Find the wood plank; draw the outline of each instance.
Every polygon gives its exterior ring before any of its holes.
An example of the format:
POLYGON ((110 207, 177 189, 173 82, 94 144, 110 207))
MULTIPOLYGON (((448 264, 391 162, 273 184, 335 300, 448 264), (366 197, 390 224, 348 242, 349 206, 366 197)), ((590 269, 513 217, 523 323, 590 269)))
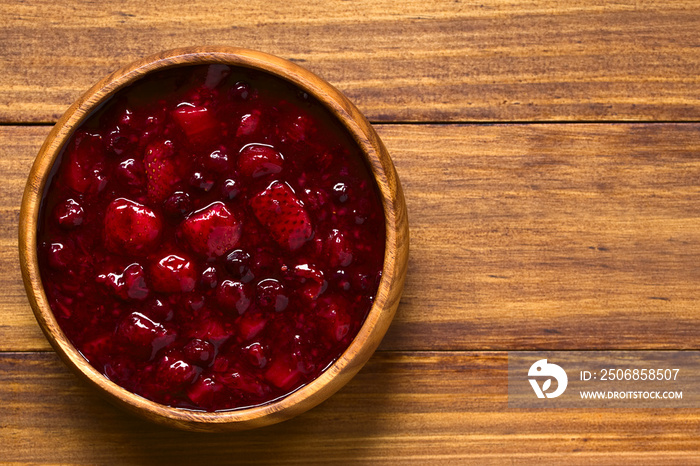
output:
POLYGON ((50 353, 0 353, 0 456, 3 462, 32 462, 108 464, 140 464, 153 459, 172 464, 216 464, 220 462, 254 464, 301 464, 357 461, 386 464, 409 463, 454 464, 458 462, 497 463, 562 462, 614 464, 635 459, 662 465, 687 462, 700 448, 697 432, 700 427, 700 415, 697 410, 669 409, 649 410, 619 409, 612 411, 578 410, 508 410, 507 405, 507 356, 503 353, 385 353, 377 353, 357 377, 322 405, 288 422, 253 431, 229 434, 209 434, 178 432, 146 423, 112 407, 81 383, 50 353))
POLYGON ((700 125, 577 124, 567 125, 382 126, 379 131, 393 155, 406 193, 412 239, 407 287, 398 314, 384 342, 384 349, 697 348, 700 341, 697 310, 700 293, 700 220, 697 208, 700 197, 700 125))
POLYGON ((49 127, 0 127, 0 171, 2 178, 0 185, 0 351, 36 349, 50 349, 30 309, 23 285, 19 265, 18 238, 18 225, 20 205, 25 183, 32 164, 41 144, 50 131, 49 127))
MULTIPOLYGON (((546 124, 542 125, 378 125, 378 129, 393 156, 405 190, 412 238, 410 263, 406 289, 395 320, 381 347, 386 350, 551 349, 619 349, 699 348, 698 303, 700 287, 700 124, 546 124)), ((21 283, 16 250, 16 225, 22 187, 30 162, 49 128, 1 127, 0 132, 0 170, 6 177, 0 188, 0 214, 4 220, 0 233, 0 351, 48 349, 28 307, 21 283)))
POLYGON ((700 11, 692 0, 602 3, 597 0, 527 0, 407 1, 398 6, 390 0, 364 0, 356 2, 331 2, 296 0, 273 3, 261 0, 248 1, 243 8, 224 1, 172 0, 150 4, 135 0, 96 2, 34 0, 30 2, 0 1, 0 70, 0 122, 55 121, 68 105, 100 78, 136 58, 178 46, 208 44, 232 45, 263 50, 301 63, 342 89, 373 121, 671 120, 700 120, 700 35, 700 11))

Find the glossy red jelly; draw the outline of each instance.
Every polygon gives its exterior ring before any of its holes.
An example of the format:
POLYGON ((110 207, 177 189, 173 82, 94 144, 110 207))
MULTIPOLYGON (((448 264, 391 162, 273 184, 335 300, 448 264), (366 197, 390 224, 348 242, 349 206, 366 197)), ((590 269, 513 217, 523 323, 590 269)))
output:
POLYGON ((315 379, 349 346, 367 315, 378 289, 384 257, 385 231, 383 210, 377 187, 355 142, 325 107, 293 85, 266 73, 221 65, 172 68, 148 76, 120 92, 86 120, 70 139, 49 181, 42 204, 38 249, 42 280, 50 305, 63 331, 86 359, 109 379, 135 393, 165 405, 206 411, 229 410, 263 404, 284 396, 315 379))

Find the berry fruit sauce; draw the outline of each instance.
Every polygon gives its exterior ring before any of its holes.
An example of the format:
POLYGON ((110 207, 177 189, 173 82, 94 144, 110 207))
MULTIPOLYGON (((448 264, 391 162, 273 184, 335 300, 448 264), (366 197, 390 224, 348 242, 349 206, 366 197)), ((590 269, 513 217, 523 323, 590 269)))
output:
POLYGON ((288 82, 262 72, 218 64, 171 68, 148 76, 120 91, 81 125, 69 140, 49 180, 42 204, 38 236, 38 257, 43 285, 52 309, 64 333, 91 364, 113 382, 138 395, 169 406, 206 411, 231 410, 263 404, 287 395, 316 378, 343 353, 359 330, 372 305, 380 281, 385 245, 384 215, 378 190, 357 144, 324 106, 288 82))

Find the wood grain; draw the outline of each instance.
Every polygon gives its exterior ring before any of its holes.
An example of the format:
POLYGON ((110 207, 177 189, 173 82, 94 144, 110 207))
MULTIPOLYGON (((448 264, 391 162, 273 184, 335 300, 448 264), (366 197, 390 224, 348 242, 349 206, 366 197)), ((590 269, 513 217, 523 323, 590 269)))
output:
MULTIPOLYGON (((698 304, 700 287, 700 124, 546 124, 542 125, 379 125, 377 129, 394 159, 406 194, 412 242, 406 287, 396 317, 381 347, 386 350, 550 349, 687 349, 700 347, 698 304)), ((7 220, 0 231, 0 351, 44 350, 49 348, 28 307, 21 283, 16 252, 16 223, 20 197, 29 164, 49 129, 32 127, 1 127, 0 132, 0 170, 6 177, 0 188, 0 215, 7 220)))
POLYGON ((97 397, 68 372, 53 353, 0 353, 0 402, 3 408, 0 420, 0 456, 3 462, 35 462, 104 464, 142 464, 155 461, 170 464, 299 464, 340 462, 444 464, 471 462, 481 464, 542 462, 546 463, 615 464, 637 460, 659 464, 688 463, 700 447, 700 440, 695 434, 700 428, 700 414, 695 410, 649 410, 619 409, 612 411, 570 410, 508 410, 506 397, 507 359, 505 353, 399 353, 377 353, 352 382, 320 406, 292 420, 267 428, 232 434, 207 434, 179 432, 156 426, 123 413, 97 397))
POLYGON ((694 0, 601 2, 596 0, 563 2, 555 0, 404 1, 399 8, 393 1, 324 2, 319 0, 249 1, 243 6, 225 1, 173 0, 149 4, 134 0, 97 2, 32 0, 0 2, 0 70, 0 122, 54 122, 77 97, 105 75, 135 59, 166 49, 189 45, 231 45, 263 50, 303 64, 344 91, 373 121, 700 120, 700 34, 700 10, 694 0))

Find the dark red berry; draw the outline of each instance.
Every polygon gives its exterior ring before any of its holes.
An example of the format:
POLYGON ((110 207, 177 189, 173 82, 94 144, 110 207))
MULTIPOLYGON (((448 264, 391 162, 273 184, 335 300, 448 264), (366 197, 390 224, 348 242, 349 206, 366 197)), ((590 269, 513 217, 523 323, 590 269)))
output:
POLYGON ((209 155, 204 158, 203 164, 205 168, 213 172, 220 173, 227 172, 230 168, 230 160, 225 148, 223 149, 219 149, 212 151, 209 155))
POLYGON ((67 200, 57 205, 55 209, 54 214, 57 222, 63 229, 70 230, 82 225, 84 218, 84 211, 81 205, 73 199, 67 199, 67 200))
POLYGON ((205 290, 211 290, 216 288, 218 284, 218 272, 215 266, 210 266, 203 271, 200 280, 201 287, 205 290))
POLYGON ((48 263, 50 267, 58 271, 62 271, 70 266, 74 256, 72 249, 68 243, 57 243, 59 242, 47 245, 47 253, 48 263))
POLYGON ((233 200, 239 195, 240 191, 240 183, 233 179, 227 179, 223 182, 221 190, 223 198, 227 200, 233 200))
POLYGON ((133 149, 138 141, 138 137, 134 135, 129 134, 123 129, 117 126, 115 129, 107 133, 106 139, 105 143, 109 152, 118 156, 123 154, 123 153, 133 149))
POLYGON ((251 256, 246 252, 239 249, 231 252, 226 256, 225 265, 228 272, 236 279, 238 279, 245 283, 250 282, 254 277, 254 276, 250 269, 251 263, 251 256))
POLYGON ((191 363, 199 365, 202 367, 208 367, 213 362, 216 352, 215 346, 208 341, 196 338, 189 341, 182 350, 184 355, 191 363))
POLYGON ((142 162, 138 159, 128 158, 118 164, 115 170, 115 174, 119 182, 130 186, 139 187, 143 186, 146 182, 145 169, 142 162))
POLYGON ((231 89, 230 93, 231 97, 242 100, 247 100, 250 94, 250 87, 247 83, 243 82, 237 82, 231 89))
POLYGON ((175 354, 166 354, 160 359, 156 373, 156 381, 169 390, 191 384, 198 376, 202 369, 192 365, 175 354))
POLYGON ((347 202, 349 197, 350 191, 349 187, 345 183, 339 182, 334 185, 332 189, 333 194, 335 198, 339 203, 343 203, 347 202))
POLYGON ((259 368, 264 368, 267 363, 267 358, 265 354, 265 349, 259 342, 255 342, 245 347, 244 350, 250 364, 259 368))
POLYGON ((259 282, 257 286, 256 296, 257 302, 261 309, 279 312, 284 311, 288 305, 289 299, 285 293, 284 286, 278 281, 274 279, 266 279, 259 282))
POLYGON ((211 177, 204 173, 200 172, 194 172, 190 178, 190 185, 195 188, 200 190, 203 192, 209 192, 213 187, 216 181, 211 177))
POLYGON ((164 212, 169 216, 173 218, 182 218, 188 215, 192 210, 192 202, 189 194, 181 191, 178 191, 169 196, 164 203, 163 208, 164 212))
POLYGON ((163 322, 171 321, 174 316, 174 312, 171 305, 167 300, 157 298, 148 303, 148 307, 144 309, 145 314, 154 319, 163 322))

